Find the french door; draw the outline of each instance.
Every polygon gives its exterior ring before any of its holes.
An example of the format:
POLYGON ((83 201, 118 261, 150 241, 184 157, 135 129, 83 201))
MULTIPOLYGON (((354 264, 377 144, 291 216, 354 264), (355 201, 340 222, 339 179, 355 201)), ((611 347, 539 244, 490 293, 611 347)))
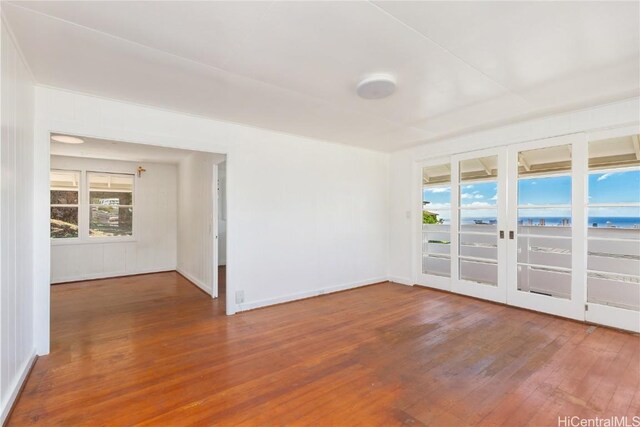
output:
POLYGON ((512 305, 580 320, 585 318, 584 272, 586 225, 584 213, 585 196, 584 177, 586 165, 586 138, 583 133, 569 136, 554 138, 508 146, 508 229, 507 254, 508 276, 507 302, 512 305))
POLYGON ((640 141, 638 127, 607 130, 590 136, 588 144, 588 172, 586 178, 587 192, 586 285, 586 320, 606 325, 640 332, 640 141))
POLYGON ((588 142, 586 134, 575 134, 451 156, 420 165, 421 180, 420 261, 418 284, 579 320, 586 320, 635 331, 640 331, 640 156, 637 151, 638 135, 623 135, 605 140, 588 142))
POLYGON ((433 288, 451 291, 451 261, 454 254, 451 243, 452 217, 451 194, 452 190, 450 158, 443 158, 424 163, 419 167, 420 195, 420 211, 418 249, 420 256, 419 264, 418 283, 433 288))
POLYGON ((504 229, 506 222, 506 152, 504 148, 500 148, 457 155, 452 158, 452 227, 451 288, 454 292, 499 302, 506 302, 507 291, 506 260, 506 249, 504 229))

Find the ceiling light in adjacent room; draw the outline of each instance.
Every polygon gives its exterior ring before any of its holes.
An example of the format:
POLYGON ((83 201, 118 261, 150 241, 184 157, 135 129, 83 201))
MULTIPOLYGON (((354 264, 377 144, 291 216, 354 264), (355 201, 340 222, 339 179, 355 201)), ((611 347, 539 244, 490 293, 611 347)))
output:
POLYGON ((396 88, 396 82, 393 76, 386 74, 374 74, 376 75, 371 75, 363 79, 357 86, 356 92, 361 98, 368 99, 379 99, 387 97, 393 94, 396 88))
POLYGON ((62 143, 71 144, 80 144, 84 143, 84 140, 80 138, 72 136, 64 135, 51 135, 51 140, 62 143))

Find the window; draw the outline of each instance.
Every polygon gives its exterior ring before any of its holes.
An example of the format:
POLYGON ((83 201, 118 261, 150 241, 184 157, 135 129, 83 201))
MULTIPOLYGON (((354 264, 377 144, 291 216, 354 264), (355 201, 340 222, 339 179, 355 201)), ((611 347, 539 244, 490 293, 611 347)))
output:
POLYGON ((129 174, 51 170, 50 177, 51 231, 50 235, 52 239, 68 239, 75 238, 84 241, 102 238, 119 237, 129 237, 133 235, 134 189, 134 174, 129 174))
POLYGON ((87 173, 87 179, 89 190, 89 236, 94 237, 121 236, 131 236, 133 229, 133 187, 134 179, 133 175, 101 173, 87 173))
POLYGON ((78 238, 79 234, 78 220, 79 206, 79 190, 80 172, 76 171, 70 171, 52 170, 50 173, 50 237, 53 239, 61 239, 78 238))

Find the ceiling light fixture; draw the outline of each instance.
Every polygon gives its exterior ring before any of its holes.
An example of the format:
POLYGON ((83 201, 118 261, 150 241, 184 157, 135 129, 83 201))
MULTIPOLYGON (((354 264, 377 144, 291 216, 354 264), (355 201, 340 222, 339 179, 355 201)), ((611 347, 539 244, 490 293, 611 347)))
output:
POLYGON ((396 88, 396 81, 394 77, 388 74, 375 74, 367 77, 358 83, 356 90, 358 95, 362 98, 367 99, 380 99, 385 98, 393 94, 396 88))
POLYGON ((84 140, 78 137, 71 136, 67 135, 51 135, 51 140, 62 143, 69 144, 81 144, 85 142, 84 140))

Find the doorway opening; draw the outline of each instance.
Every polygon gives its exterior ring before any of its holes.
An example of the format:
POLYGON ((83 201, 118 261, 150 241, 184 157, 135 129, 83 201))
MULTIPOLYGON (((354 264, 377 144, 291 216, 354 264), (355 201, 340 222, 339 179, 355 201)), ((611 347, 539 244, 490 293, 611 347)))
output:
MULTIPOLYGON (((174 271, 212 297, 224 304, 224 287, 220 290, 220 282, 226 283, 224 270, 219 278, 220 248, 226 249, 226 191, 218 176, 218 166, 224 162, 223 175, 226 171, 226 155, 220 154, 69 135, 52 134, 50 150, 50 220, 51 258, 50 281, 51 285, 174 271), (224 219, 222 244, 218 233, 220 218, 224 219)), ((226 250, 222 259, 226 266, 226 250)))
POLYGON ((226 275, 227 253, 227 214, 226 191, 226 176, 227 164, 226 159, 219 163, 217 169, 217 232, 218 239, 217 244, 218 261, 217 268, 218 297, 222 301, 226 300, 226 275))

